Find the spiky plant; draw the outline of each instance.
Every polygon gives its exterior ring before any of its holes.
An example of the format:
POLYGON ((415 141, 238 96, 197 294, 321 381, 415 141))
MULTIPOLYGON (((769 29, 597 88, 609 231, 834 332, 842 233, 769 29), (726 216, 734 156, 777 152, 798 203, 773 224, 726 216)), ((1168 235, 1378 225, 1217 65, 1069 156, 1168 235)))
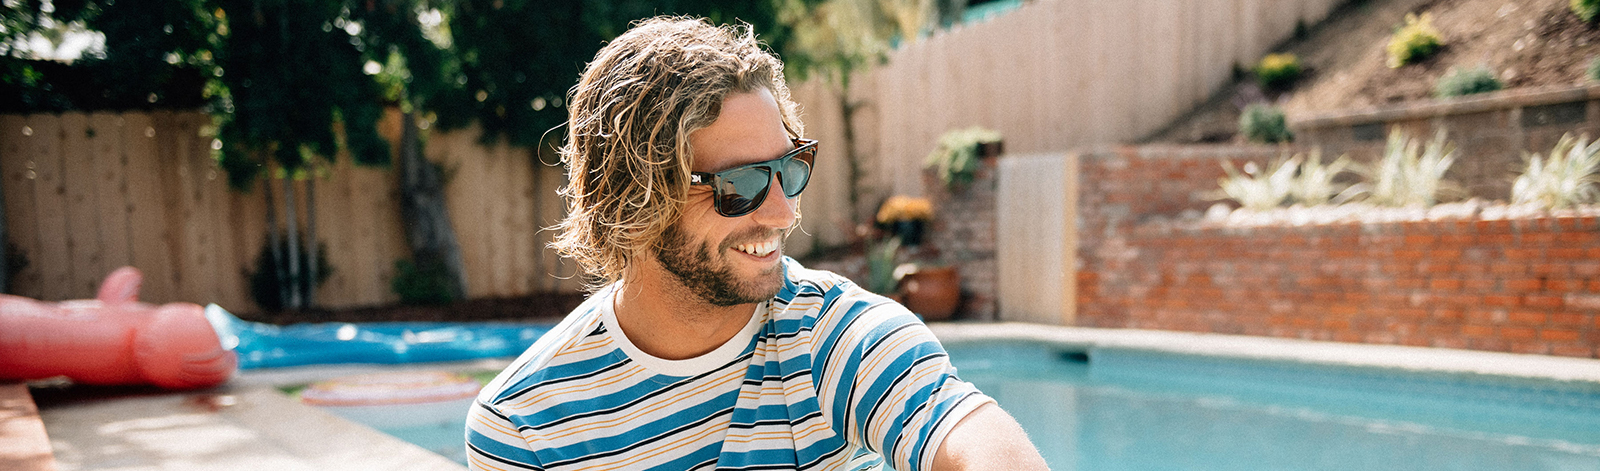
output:
POLYGON ((1325 165, 1322 164, 1320 149, 1313 149, 1300 166, 1298 174, 1291 186, 1291 197, 1294 202, 1308 206, 1315 206, 1325 204, 1342 194, 1346 189, 1339 189, 1334 181, 1338 175, 1351 168, 1352 163, 1346 154, 1325 165))
POLYGON ((1234 166, 1231 162, 1225 161, 1221 164, 1228 176, 1219 180, 1224 197, 1235 201, 1245 208, 1255 210, 1264 210, 1278 207, 1290 198, 1302 158, 1297 155, 1292 157, 1281 157, 1273 161, 1264 172, 1253 162, 1246 163, 1242 171, 1234 166))
POLYGON ((1365 201, 1374 205, 1396 207, 1419 206, 1427 207, 1436 203, 1441 196, 1453 196, 1461 193, 1458 185, 1442 178, 1456 159, 1454 143, 1447 140, 1447 132, 1441 129, 1425 146, 1418 140, 1414 140, 1397 128, 1390 133, 1383 157, 1371 166, 1360 166, 1355 169, 1367 179, 1356 190, 1366 195, 1365 201))
POLYGON ((1524 153, 1525 167, 1522 174, 1513 182, 1512 201, 1519 204, 1535 204, 1548 209, 1560 209, 1579 204, 1596 202, 1600 194, 1600 140, 1590 142, 1587 134, 1575 140, 1569 132, 1561 138, 1545 158, 1536 153, 1524 153))

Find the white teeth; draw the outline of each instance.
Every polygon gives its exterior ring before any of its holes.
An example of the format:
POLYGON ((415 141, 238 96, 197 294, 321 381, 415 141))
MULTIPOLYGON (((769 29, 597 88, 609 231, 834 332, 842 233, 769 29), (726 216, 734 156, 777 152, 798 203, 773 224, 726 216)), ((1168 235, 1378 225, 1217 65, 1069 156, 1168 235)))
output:
POLYGON ((776 250, 777 246, 777 241, 768 241, 764 242, 749 244, 744 244, 734 247, 738 250, 757 257, 764 257, 776 250))

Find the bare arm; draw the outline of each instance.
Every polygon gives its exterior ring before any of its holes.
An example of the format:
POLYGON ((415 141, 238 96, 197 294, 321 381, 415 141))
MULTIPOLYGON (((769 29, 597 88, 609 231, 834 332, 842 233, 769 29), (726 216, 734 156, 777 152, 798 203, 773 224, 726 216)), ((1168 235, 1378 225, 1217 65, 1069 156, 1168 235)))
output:
POLYGON ((992 403, 981 406, 968 414, 950 431, 936 452, 933 469, 937 471, 1003 469, 1008 470, 1047 470, 1048 466, 1021 427, 1012 417, 992 403))

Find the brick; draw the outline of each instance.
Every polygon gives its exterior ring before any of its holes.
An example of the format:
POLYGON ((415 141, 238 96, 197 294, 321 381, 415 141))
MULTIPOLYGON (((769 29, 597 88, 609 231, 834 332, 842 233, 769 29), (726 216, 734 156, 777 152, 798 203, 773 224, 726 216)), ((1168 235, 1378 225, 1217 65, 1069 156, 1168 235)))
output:
POLYGON ((1464 315, 1463 311, 1455 309, 1435 309, 1432 314, 1432 319, 1443 322, 1458 323, 1464 319, 1464 315))
POLYGON ((1546 279, 1545 289, 1552 292, 1566 292, 1583 290, 1584 282, 1578 279, 1558 278, 1546 279))
POLYGON ((1541 257, 1541 251, 1537 249, 1506 248, 1504 251, 1506 258, 1512 260, 1526 260, 1537 259, 1541 257))
POLYGON ((1433 338, 1431 341, 1429 346, 1439 348, 1463 349, 1467 348, 1467 343, 1464 339, 1450 338, 1433 338))
POLYGON ((1524 327, 1502 327, 1500 330, 1500 336, 1509 339, 1530 339, 1535 338, 1536 333, 1535 329, 1524 327))
POLYGON ((1585 231, 1581 232, 1564 232, 1555 236, 1560 245, 1568 246, 1583 245, 1593 245, 1600 241, 1600 233, 1585 231))
MULTIPOLYGON (((1484 304, 1494 306, 1503 306, 1512 307, 1520 305, 1520 297, 1516 296, 1502 295, 1488 295, 1483 297, 1484 300, 1484 304)), ((1600 303, 1600 298, 1597 298, 1597 303, 1600 303)), ((1571 304, 1570 300, 1567 304, 1571 304)))
POLYGON ((1490 273, 1502 275, 1519 275, 1528 273, 1528 263, 1506 262, 1498 262, 1490 264, 1489 269, 1490 273))
POLYGON ((1427 246, 1432 245, 1437 241, 1437 237, 1429 234, 1414 234, 1405 236, 1403 240, 1404 244, 1409 245, 1414 245, 1427 246))
POLYGON ((1509 291, 1521 292, 1538 291, 1543 288, 1543 280, 1536 278, 1519 278, 1515 279, 1507 279, 1503 281, 1505 289, 1509 291))
POLYGON ((1580 248, 1570 247, 1554 247, 1547 249, 1547 257, 1551 260, 1573 260, 1585 258, 1588 254, 1589 249, 1580 248))
POLYGON ((1556 326, 1580 326, 1585 324, 1585 319, 1593 316, 1588 315, 1566 312, 1558 312, 1550 314, 1549 324, 1556 326))
POLYGON ((1563 300, 1561 296, 1545 295, 1526 295, 1523 300, 1523 306, 1539 308, 1548 308, 1552 309, 1559 308, 1563 305, 1563 300))
POLYGON ((1565 342, 1576 341, 1581 337, 1579 331, 1546 329, 1539 331, 1539 338, 1543 340, 1557 342, 1565 342))
POLYGON ((1592 294, 1584 294, 1570 293, 1563 297, 1564 303, 1568 308, 1582 310, 1600 310, 1600 295, 1592 294))
POLYGON ((1424 259, 1425 252, 1421 250, 1406 249, 1404 250, 1395 250, 1392 255, 1393 259, 1410 261, 1424 259))
POLYGON ((1509 351, 1514 353, 1531 354, 1546 354, 1550 351, 1548 343, 1534 341, 1513 341, 1510 345, 1509 351))
POLYGON ((1542 312, 1526 311, 1511 311, 1507 317, 1507 321, 1511 323, 1525 325, 1541 325, 1548 321, 1548 315, 1542 312))
POLYGON ((1551 345, 1550 355, 1570 357, 1589 358, 1595 357, 1595 349, 1585 345, 1579 344, 1563 344, 1559 345, 1551 345))
POLYGON ((1451 260, 1456 260, 1462 258, 1463 251, 1458 249, 1436 249, 1427 251, 1427 256, 1432 259, 1451 260))
POLYGON ((1463 281, 1459 279, 1435 279, 1430 281, 1429 288, 1438 291, 1455 291, 1460 290, 1463 284, 1463 281))
POLYGON ((1491 337, 1495 335, 1495 331, 1494 327, 1481 325, 1470 324, 1461 326, 1461 333, 1464 335, 1476 337, 1491 337))

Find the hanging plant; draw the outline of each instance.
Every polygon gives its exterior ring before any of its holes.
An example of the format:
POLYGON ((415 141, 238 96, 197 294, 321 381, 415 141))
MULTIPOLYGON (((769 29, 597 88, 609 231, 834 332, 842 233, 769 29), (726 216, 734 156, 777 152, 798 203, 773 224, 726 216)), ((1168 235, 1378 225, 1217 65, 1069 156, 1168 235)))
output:
POLYGON ((924 168, 933 170, 943 183, 949 188, 958 188, 971 183, 981 162, 981 158, 1000 154, 1002 137, 997 131, 979 127, 948 131, 941 136, 935 149, 925 159, 924 168))

